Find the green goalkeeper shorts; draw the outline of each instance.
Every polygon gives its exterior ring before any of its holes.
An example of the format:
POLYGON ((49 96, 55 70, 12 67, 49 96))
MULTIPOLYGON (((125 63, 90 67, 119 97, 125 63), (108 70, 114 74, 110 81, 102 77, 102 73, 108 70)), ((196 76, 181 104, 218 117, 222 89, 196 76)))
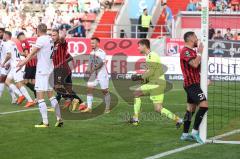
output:
POLYGON ((144 94, 145 95, 149 95, 151 100, 152 100, 154 104, 157 103, 163 103, 164 97, 164 92, 166 85, 164 82, 161 82, 161 84, 159 83, 153 83, 149 82, 151 83, 143 84, 140 88, 140 89, 144 94))

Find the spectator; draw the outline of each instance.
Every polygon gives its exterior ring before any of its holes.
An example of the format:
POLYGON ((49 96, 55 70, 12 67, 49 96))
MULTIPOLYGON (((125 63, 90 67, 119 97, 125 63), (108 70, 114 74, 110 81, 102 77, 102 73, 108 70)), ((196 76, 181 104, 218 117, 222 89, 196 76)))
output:
POLYGON ((233 34, 231 33, 231 29, 229 28, 227 28, 227 32, 224 36, 224 39, 227 40, 232 40, 233 38, 233 34))
POLYGON ((215 35, 214 40, 224 40, 223 36, 222 35, 220 30, 218 30, 216 36, 215 35))
POLYGON ((196 3, 193 2, 193 0, 190 0, 190 2, 187 7, 187 11, 197 11, 196 3))
POLYGON ((165 14, 165 20, 166 30, 170 36, 171 38, 172 34, 172 27, 173 15, 171 10, 167 5, 167 3, 163 3, 162 7, 163 5, 163 11, 165 14))
POLYGON ((209 38, 210 40, 214 38, 213 37, 215 36, 215 29, 213 28, 211 22, 209 25, 209 38))
POLYGON ((140 38, 146 38, 149 30, 150 26, 153 27, 151 22, 151 18, 152 18, 149 14, 148 16, 148 11, 146 7, 143 11, 143 14, 139 17, 138 22, 138 29, 140 32, 140 38))
POLYGON ((84 26, 83 26, 81 21, 80 20, 76 20, 74 21, 73 30, 72 30, 68 33, 72 35, 72 37, 86 37, 86 32, 84 26))

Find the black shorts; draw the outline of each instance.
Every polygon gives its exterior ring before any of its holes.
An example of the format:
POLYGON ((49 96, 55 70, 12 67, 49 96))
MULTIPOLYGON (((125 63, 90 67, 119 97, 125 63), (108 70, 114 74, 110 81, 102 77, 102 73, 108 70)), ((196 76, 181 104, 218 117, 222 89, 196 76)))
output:
POLYGON ((24 79, 35 79, 36 73, 36 67, 27 67, 26 66, 25 71, 24 79))
POLYGON ((198 104, 203 101, 206 101, 207 100, 206 97, 203 92, 200 86, 200 84, 194 84, 189 86, 184 88, 187 94, 187 103, 194 104, 198 104))
POLYGON ((54 84, 57 85, 71 85, 72 83, 72 79, 71 75, 72 76, 71 72, 68 71, 70 70, 63 68, 55 68, 54 71, 54 84))

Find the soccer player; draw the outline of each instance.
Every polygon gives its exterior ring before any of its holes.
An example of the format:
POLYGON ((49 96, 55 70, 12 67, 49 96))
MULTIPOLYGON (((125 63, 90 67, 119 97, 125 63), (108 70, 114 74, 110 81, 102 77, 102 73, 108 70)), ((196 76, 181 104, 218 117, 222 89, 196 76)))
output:
POLYGON ((19 98, 18 99, 17 104, 21 104, 25 99, 26 98, 28 102, 26 103, 25 107, 29 107, 35 105, 35 104, 32 99, 27 90, 24 86, 24 81, 23 77, 24 75, 24 71, 23 69, 17 72, 16 73, 17 68, 16 67, 17 63, 21 60, 21 55, 18 49, 16 43, 11 40, 12 36, 11 32, 7 31, 4 32, 4 36, 3 38, 5 42, 4 46, 6 51, 6 55, 5 59, 2 64, 3 67, 5 67, 5 65, 9 60, 10 62, 10 67, 11 67, 10 71, 7 76, 5 83, 13 92, 17 94, 19 98), (15 81, 16 85, 16 86, 12 83, 13 79, 15 81))
POLYGON ((100 40, 100 39, 96 37, 92 37, 94 38, 91 38, 91 42, 92 52, 90 53, 89 64, 88 69, 86 73, 90 74, 90 76, 87 85, 87 108, 81 111, 82 112, 92 112, 93 94, 93 90, 99 83, 101 88, 101 89, 104 96, 105 104, 106 105, 105 109, 105 113, 109 113, 110 111, 110 105, 111 99, 109 91, 109 79, 107 70, 106 65, 106 54, 103 50, 99 48, 100 40))
POLYGON ((45 128, 49 127, 49 124, 47 110, 47 106, 44 98, 46 93, 50 101, 51 105, 55 110, 57 121, 55 125, 56 127, 60 127, 63 126, 63 121, 61 115, 59 104, 54 95, 53 89, 54 83, 53 71, 54 69, 52 57, 53 57, 54 49, 54 43, 52 39, 49 35, 47 35, 47 25, 42 23, 38 25, 37 30, 38 37, 36 41, 36 43, 33 47, 30 53, 26 58, 25 60, 19 62, 18 65, 19 69, 20 69, 25 65, 36 55, 37 55, 37 60, 38 60, 36 68, 36 74, 35 89, 37 93, 38 104, 39 108, 42 118, 42 122, 39 124, 35 125, 36 128, 45 128))
POLYGON ((184 118, 184 126, 183 133, 181 137, 181 140, 191 140, 193 139, 202 144, 203 142, 199 136, 199 127, 204 116, 208 109, 208 105, 207 100, 200 86, 200 73, 201 55, 203 51, 203 46, 201 42, 199 46, 198 45, 198 39, 194 32, 188 32, 184 34, 185 47, 182 50, 180 55, 180 59, 181 67, 184 79, 184 88, 187 95, 187 109, 184 118), (191 134, 187 133, 189 132, 190 125, 191 123, 191 119, 195 111, 197 106, 199 106, 199 109, 196 115, 193 128, 191 134), (198 47, 197 51, 193 50, 198 47))
POLYGON ((51 35, 54 42, 54 52, 53 57, 54 71, 54 75, 55 89, 57 93, 56 97, 59 102, 62 96, 66 99, 65 106, 65 107, 69 107, 72 101, 73 103, 73 109, 74 111, 79 103, 81 108, 85 106, 85 105, 81 99, 75 93, 72 88, 72 75, 71 70, 68 64, 68 62, 72 60, 71 56, 68 52, 68 44, 65 39, 66 35, 61 32, 59 34, 59 30, 53 29, 51 35))
MULTIPOLYGON (((36 99, 36 90, 34 88, 35 83, 36 69, 37 59, 35 57, 29 61, 26 65, 25 69, 25 73, 24 77, 26 86, 34 93, 36 99)), ((26 57, 30 52, 30 45, 28 41, 27 41, 24 33, 22 32, 21 32, 17 35, 17 39, 20 41, 24 56, 26 57)))
MULTIPOLYGON (((4 46, 3 36, 5 31, 5 30, 6 29, 1 27, 0 30, 0 98, 2 95, 4 90, 5 82, 8 72, 9 74, 10 68, 10 64, 7 64, 5 68, 1 66, 3 65, 2 64, 5 59, 6 54, 3 46, 4 46)), ((8 87, 7 87, 12 98, 12 104, 16 104, 17 103, 17 99, 13 91, 8 87)))
POLYGON ((150 50, 150 41, 147 39, 143 39, 138 42, 138 50, 143 54, 146 56, 146 66, 147 68, 143 75, 135 76, 132 77, 132 80, 138 80, 138 79, 142 80, 143 84, 134 91, 134 114, 133 118, 131 118, 130 122, 134 125, 138 125, 139 123, 139 118, 141 103, 141 96, 150 96, 150 98, 153 102, 154 106, 156 112, 160 113, 176 122, 176 127, 179 128, 183 122, 182 119, 177 116, 167 109, 163 107, 164 94, 165 86, 166 88, 166 83, 162 66, 159 55, 156 53, 150 50))

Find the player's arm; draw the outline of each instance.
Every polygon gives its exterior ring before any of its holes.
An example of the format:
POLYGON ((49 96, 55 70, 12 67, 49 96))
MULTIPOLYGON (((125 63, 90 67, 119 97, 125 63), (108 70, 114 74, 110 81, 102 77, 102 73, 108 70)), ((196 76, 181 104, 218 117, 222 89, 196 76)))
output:
POLYGON ((201 57, 203 50, 203 45, 201 42, 198 48, 198 52, 197 50, 198 54, 197 57, 193 59, 190 60, 189 63, 192 67, 197 68, 198 68, 201 63, 201 57))
POLYGON ((7 62, 11 59, 11 53, 9 51, 6 55, 6 56, 2 64, 3 68, 7 62))
POLYGON ((33 47, 30 53, 31 54, 28 54, 26 58, 18 63, 17 67, 19 67, 19 69, 17 70, 19 70, 31 60, 37 53, 37 52, 41 49, 37 47, 33 47))
POLYGON ((101 68, 103 68, 101 67, 105 64, 104 63, 102 60, 100 63, 94 66, 93 70, 96 71, 100 69, 101 68))

